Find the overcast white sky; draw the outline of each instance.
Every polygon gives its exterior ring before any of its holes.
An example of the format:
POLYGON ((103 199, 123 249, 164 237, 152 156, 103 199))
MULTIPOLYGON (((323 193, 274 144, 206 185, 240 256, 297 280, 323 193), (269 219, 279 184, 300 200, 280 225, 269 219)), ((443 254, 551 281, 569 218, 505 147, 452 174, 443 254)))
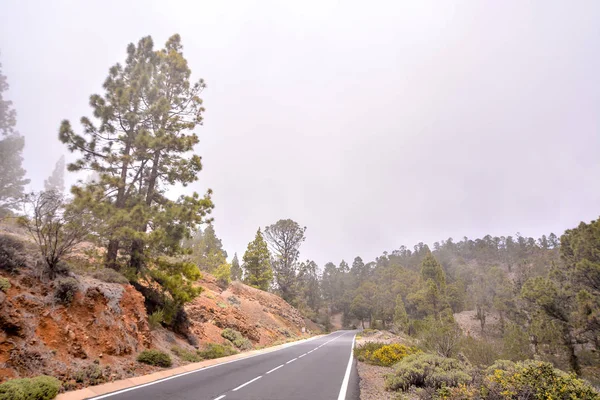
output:
POLYGON ((67 151, 56 137, 61 119, 68 118, 77 126, 80 116, 91 114, 87 101, 91 93, 99 93, 110 66, 124 60, 126 45, 150 34, 159 48, 172 33, 180 33, 193 76, 207 81, 205 125, 197 131, 202 141, 197 148, 205 167, 192 190, 214 189, 215 228, 229 254, 242 253, 258 228, 289 217, 308 227, 300 257, 315 259, 320 265, 360 255, 368 260, 400 246, 466 236, 557 233, 600 215, 600 2, 596 1, 342 1, 32 1, 0 0, 0 61, 11 86, 8 96, 18 110, 18 129, 26 136, 25 163, 34 188, 40 188, 59 156, 67 151))

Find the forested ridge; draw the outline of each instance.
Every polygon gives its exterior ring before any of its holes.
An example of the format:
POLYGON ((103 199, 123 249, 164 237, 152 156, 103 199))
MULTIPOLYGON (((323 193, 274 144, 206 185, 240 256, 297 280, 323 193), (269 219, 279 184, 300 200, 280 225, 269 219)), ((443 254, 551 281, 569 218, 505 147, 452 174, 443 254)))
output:
POLYGON ((550 361, 560 368, 582 374, 584 369, 595 377, 600 341, 600 220, 584 223, 558 237, 554 232, 536 239, 520 235, 456 240, 451 238, 433 243, 432 249, 422 242, 410 248, 403 246, 383 254, 372 261, 366 261, 357 255, 350 263, 344 260, 336 264, 330 261, 321 267, 311 260, 300 261, 300 247, 305 238, 306 228, 291 220, 281 220, 263 229, 268 233, 264 239, 259 230, 244 257, 244 280, 251 285, 274 291, 309 317, 329 328, 331 315, 342 314, 343 327, 381 328, 409 335, 421 341, 434 352, 448 357, 467 352, 478 358, 519 360, 534 359, 550 361), (258 270, 249 255, 257 252, 257 241, 262 249, 263 268, 258 270), (464 311, 476 324, 465 329, 454 319, 464 311), (273 274, 273 281, 268 285, 255 281, 257 273, 273 274))

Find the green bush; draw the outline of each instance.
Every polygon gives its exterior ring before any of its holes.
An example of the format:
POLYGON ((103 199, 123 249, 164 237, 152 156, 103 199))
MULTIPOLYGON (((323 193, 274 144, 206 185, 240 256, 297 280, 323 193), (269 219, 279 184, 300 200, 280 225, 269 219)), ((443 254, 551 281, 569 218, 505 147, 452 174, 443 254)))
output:
POLYGON ((416 353, 419 350, 404 345, 395 343, 391 344, 372 342, 368 342, 355 348, 354 353, 355 357, 360 361, 375 365, 384 366, 392 366, 408 355, 416 353))
POLYGON ((174 354, 182 360, 189 362, 198 362, 202 361, 202 357, 195 352, 193 352, 177 346, 172 346, 171 350, 174 354))
POLYGON ((371 354, 385 345, 384 343, 376 342, 367 342, 362 345, 355 347, 353 351, 355 356, 359 361, 366 362, 370 355, 371 354))
POLYGON ((486 394, 486 398, 495 399, 533 399, 537 400, 550 399, 577 399, 596 400, 600 399, 600 395, 586 382, 577 378, 574 374, 568 374, 555 368, 549 363, 530 360, 514 363, 509 361, 501 360, 487 369, 487 373, 482 391, 486 394))
POLYGON ((69 305, 72 301, 75 295, 79 289, 79 285, 77 280, 71 277, 67 277, 58 279, 55 283, 55 299, 60 303, 65 305, 69 305))
POLYGON ((79 370, 75 373, 73 377, 77 383, 86 383, 90 385, 94 385, 105 382, 104 374, 102 368, 97 364, 90 364, 84 368, 79 370))
POLYGON ((11 285, 9 280, 5 278, 0 278, 0 291, 5 292, 7 292, 9 288, 10 290, 11 285))
POLYGON ((53 377, 43 375, 34 378, 16 379, 8 381, 0 385, 0 400, 48 400, 53 399, 56 397, 61 386, 59 380, 53 377))
POLYGON ((223 289, 227 288, 231 281, 231 266, 227 263, 223 263, 215 271, 214 275, 217 281, 218 286, 223 289))
POLYGON ((533 353, 531 347, 527 330, 522 329, 522 327, 510 322, 505 329, 502 342, 503 344, 503 348, 501 357, 513 361, 522 361, 533 357, 533 353))
POLYGON ((113 269, 109 268, 102 268, 95 271, 92 275, 94 278, 106 282, 111 283, 128 284, 129 280, 125 276, 113 269))
POLYGON ((252 348, 252 343, 239 332, 231 328, 227 328, 222 331, 221 336, 234 344, 234 346, 241 350, 247 350, 252 348))
POLYGON ((500 346, 501 345, 491 339, 486 340, 482 340, 471 337, 464 337, 461 341, 459 348, 461 352, 472 365, 480 367, 485 367, 489 366, 495 362, 495 360, 499 358, 500 346))
POLYGON ((164 311, 163 309, 159 309, 151 313, 148 317, 148 322, 151 329, 155 329, 161 326, 161 325, 164 321, 165 317, 164 316, 164 311))
POLYGON ((165 367, 169 367, 172 365, 172 361, 169 355, 159 350, 152 349, 143 351, 138 355, 137 360, 139 362, 155 366, 165 367))
POLYGON ((385 379, 386 389, 395 391, 399 390, 406 391, 411 387, 439 389, 443 387, 455 387, 461 384, 466 384, 470 383, 472 379, 471 375, 472 371, 468 365, 458 360, 424 353, 420 353, 407 356, 394 366, 394 373, 387 375, 385 379))
POLYGON ((25 266, 25 259, 22 254, 23 249, 24 247, 22 242, 8 235, 0 235, 0 269, 12 273, 25 266))
POLYGON ((212 359, 219 358, 231 355, 238 353, 233 347, 229 346, 225 346, 220 344, 214 343, 210 343, 202 350, 198 350, 198 355, 204 359, 212 359))

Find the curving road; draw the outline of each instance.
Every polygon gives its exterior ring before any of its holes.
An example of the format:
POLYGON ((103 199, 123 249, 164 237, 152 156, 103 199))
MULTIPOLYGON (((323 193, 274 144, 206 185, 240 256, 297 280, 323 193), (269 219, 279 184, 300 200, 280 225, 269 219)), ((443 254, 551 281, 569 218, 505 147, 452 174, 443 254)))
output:
POLYGON ((162 399, 185 400, 325 400, 358 400, 359 396, 358 377, 352 353, 353 343, 356 331, 338 331, 328 335, 299 343, 279 350, 232 361, 143 385, 92 398, 94 399, 127 400, 157 400, 162 399))

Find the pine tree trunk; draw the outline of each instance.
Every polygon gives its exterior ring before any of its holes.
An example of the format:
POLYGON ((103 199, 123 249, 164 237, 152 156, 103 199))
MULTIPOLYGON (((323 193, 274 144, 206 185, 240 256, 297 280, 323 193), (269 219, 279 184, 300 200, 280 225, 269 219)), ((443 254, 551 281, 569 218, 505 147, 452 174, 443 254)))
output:
MULTIPOLYGON (((118 189, 115 203, 115 207, 119 209, 123 208, 125 204, 125 197, 126 183, 129 161, 124 161, 121 168, 120 181, 120 185, 118 189)), ((120 268, 116 260, 118 255, 119 245, 119 241, 116 239, 110 239, 108 245, 106 259, 106 267, 119 271, 120 268)), ((131 149, 131 144, 129 140, 124 149, 125 160, 127 160, 131 149)))
POLYGON ((569 363, 572 369, 578 376, 581 375, 581 370, 578 358, 575 351, 575 346, 574 346, 570 330, 568 324, 564 323, 563 326, 563 343, 567 348, 569 356, 569 363))
POLYGON ((111 239, 108 244, 107 250, 106 261, 106 267, 109 268, 116 270, 119 270, 119 266, 116 261, 118 253, 119 246, 119 242, 115 239, 111 239))
MULTIPOLYGON (((144 261, 144 243, 143 239, 134 239, 131 246, 130 265, 137 272, 141 271, 144 261)), ((157 151, 154 156, 152 170, 148 182, 148 187, 146 195, 146 206, 151 206, 155 191, 156 183, 158 176, 158 169, 160 158, 160 151, 157 151)), ((147 221, 139 229, 140 233, 145 233, 147 229, 147 221)))

